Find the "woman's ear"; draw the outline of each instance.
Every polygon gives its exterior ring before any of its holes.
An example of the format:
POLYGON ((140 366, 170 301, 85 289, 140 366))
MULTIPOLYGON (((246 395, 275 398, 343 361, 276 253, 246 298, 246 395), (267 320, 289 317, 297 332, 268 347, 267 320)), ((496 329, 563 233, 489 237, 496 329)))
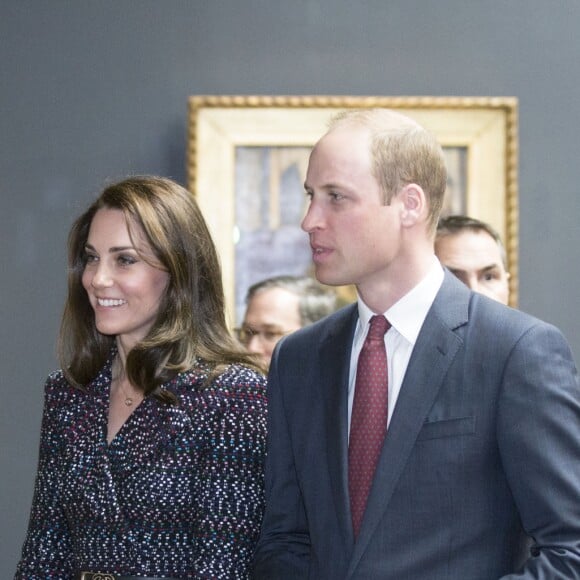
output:
POLYGON ((424 192, 421 187, 416 184, 412 183, 403 187, 400 193, 402 204, 401 223, 408 227, 413 226, 420 221, 426 219, 428 213, 427 200, 424 192))

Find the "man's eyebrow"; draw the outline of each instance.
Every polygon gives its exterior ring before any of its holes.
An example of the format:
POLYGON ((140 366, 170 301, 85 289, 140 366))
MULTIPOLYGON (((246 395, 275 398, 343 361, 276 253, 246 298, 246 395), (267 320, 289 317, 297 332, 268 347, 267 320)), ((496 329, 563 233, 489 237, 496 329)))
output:
MULTIPOLYGON (((331 183, 326 183, 321 186, 320 189, 323 190, 344 189, 344 187, 339 184, 334 182, 329 182, 331 183)), ((304 182, 304 189, 310 192, 313 188, 309 186, 307 182, 304 182)))
POLYGON ((493 270, 498 269, 499 269, 500 266, 499 263, 493 263, 489 265, 479 269, 481 270, 479 271, 486 272, 493 270))
POLYGON ((454 274, 455 275, 462 274, 466 274, 467 272, 466 270, 458 268, 454 268, 447 266, 446 266, 450 272, 454 274))
POLYGON ((258 327, 263 330, 279 330, 283 327, 278 324, 272 323, 268 324, 268 323, 265 324, 251 325, 247 323, 244 323, 244 326, 248 328, 256 329, 258 327))

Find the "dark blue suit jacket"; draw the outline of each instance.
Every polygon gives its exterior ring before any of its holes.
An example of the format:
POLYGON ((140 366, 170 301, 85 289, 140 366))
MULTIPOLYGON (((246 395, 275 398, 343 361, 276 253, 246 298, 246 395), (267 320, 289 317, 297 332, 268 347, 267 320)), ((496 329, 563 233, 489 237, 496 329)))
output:
POLYGON ((471 292, 448 273, 423 325, 414 348, 384 444, 358 541, 353 540, 347 481, 347 391, 351 346, 357 319, 356 304, 285 338, 275 350, 269 378, 269 446, 266 473, 266 514, 255 560, 255 578, 262 580, 312 579, 317 580, 492 580, 500 578, 539 579, 580 578, 580 394, 577 371, 565 339, 555 327, 471 292))

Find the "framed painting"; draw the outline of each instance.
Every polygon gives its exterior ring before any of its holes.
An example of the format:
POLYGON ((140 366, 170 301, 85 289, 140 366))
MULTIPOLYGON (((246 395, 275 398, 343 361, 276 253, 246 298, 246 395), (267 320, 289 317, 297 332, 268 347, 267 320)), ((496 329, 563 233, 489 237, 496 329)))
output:
MULTIPOLYGON (((443 146, 449 173, 444 214, 462 213, 488 222, 500 233, 506 248, 510 281, 510 305, 517 306, 518 284, 517 254, 518 250, 518 182, 517 99, 510 97, 359 97, 337 96, 191 96, 189 101, 187 173, 188 186, 197 198, 220 254, 229 323, 233 326, 240 323, 245 307, 245 294, 250 285, 266 277, 282 274, 311 274, 311 256, 307 236, 299 228, 307 203, 303 187, 310 148, 323 134, 331 117, 344 108, 384 107, 397 110, 415 119, 434 134, 443 146)), ((340 288, 340 292, 346 300, 353 299, 352 288, 340 288)))

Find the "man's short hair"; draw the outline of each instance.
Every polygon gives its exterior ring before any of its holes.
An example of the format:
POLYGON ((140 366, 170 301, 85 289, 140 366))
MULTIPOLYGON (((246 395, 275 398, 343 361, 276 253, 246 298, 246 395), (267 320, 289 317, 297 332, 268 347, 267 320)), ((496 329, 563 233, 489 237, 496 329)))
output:
POLYGON ((254 295, 268 289, 281 288, 299 297, 299 312, 301 325, 305 326, 318 320, 335 311, 338 306, 338 298, 334 289, 322 285, 309 276, 301 276, 281 275, 259 281, 250 287, 246 296, 246 305, 250 302, 254 295))
POLYGON ((432 231, 434 231, 442 209, 447 183, 447 172, 443 150, 435 136, 410 117, 389 109, 378 108, 356 109, 342 111, 332 118, 329 127, 330 131, 343 126, 356 125, 367 128, 371 136, 371 156, 373 164, 373 173, 382 190, 385 204, 389 204, 392 198, 404 186, 413 183, 421 187, 426 195, 429 207, 429 221, 432 231))
POLYGON ((499 234, 492 226, 485 222, 465 215, 452 215, 441 218, 438 223, 436 233, 436 240, 440 238, 459 234, 465 231, 480 232, 484 232, 492 237, 499 247, 503 265, 507 270, 507 257, 504 245, 499 234))

